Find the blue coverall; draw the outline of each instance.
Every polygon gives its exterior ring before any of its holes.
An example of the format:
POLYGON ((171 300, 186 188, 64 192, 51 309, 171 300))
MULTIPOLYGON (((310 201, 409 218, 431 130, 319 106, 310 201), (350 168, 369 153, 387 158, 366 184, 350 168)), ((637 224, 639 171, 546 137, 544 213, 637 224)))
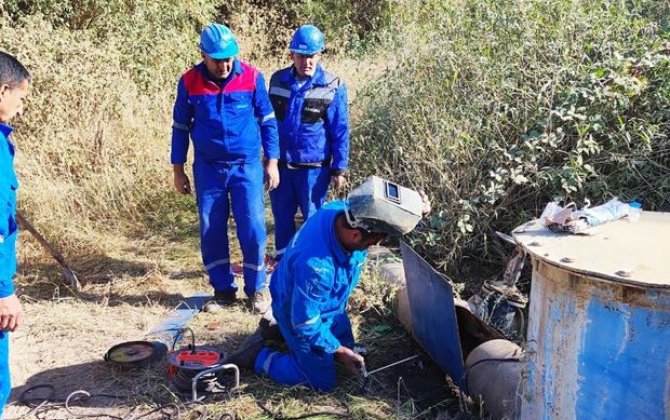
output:
POLYGON ((353 348, 354 340, 349 319, 346 313, 346 304, 351 293, 358 283, 367 254, 367 250, 348 253, 342 247, 335 233, 335 219, 348 207, 344 201, 335 201, 325 205, 310 218, 305 223, 292 239, 270 282, 273 315, 291 353, 283 353, 267 348, 262 348, 255 360, 254 369, 257 374, 266 375, 281 383, 289 385, 304 384, 323 391, 332 390, 336 384, 336 374, 334 354, 340 345, 353 348))
POLYGON ((237 235, 242 249, 245 286, 244 291, 249 297, 266 286, 267 280, 264 261, 266 241, 263 180, 263 169, 261 159, 261 144, 265 159, 277 159, 279 155, 276 121, 262 74, 250 65, 235 59, 232 72, 225 80, 219 82, 209 77, 204 63, 200 63, 186 72, 179 81, 173 114, 174 118, 171 157, 172 164, 183 164, 186 160, 190 135, 194 148, 193 174, 199 215, 202 259, 210 278, 210 283, 216 291, 232 292, 237 290, 230 265, 227 225, 231 209, 237 225, 237 235))
POLYGON ((269 93, 278 123, 280 146, 280 174, 281 182, 278 188, 270 192, 273 213, 275 221, 275 246, 277 259, 281 257, 296 228, 294 220, 298 207, 306 220, 324 204, 331 175, 343 175, 348 168, 349 146, 349 130, 347 92, 345 84, 335 75, 325 70, 318 64, 314 74, 301 85, 293 66, 275 72, 271 77, 269 93))
MULTIPOLYGON (((0 122, 0 298, 5 298, 14 294, 13 277, 16 271, 16 241, 18 230, 16 219, 16 192, 18 188, 18 181, 13 167, 14 153, 14 147, 9 138, 12 128, 0 122)), ((11 391, 11 382, 9 366, 9 334, 5 331, 0 331, 0 418, 2 418, 3 409, 11 391)))

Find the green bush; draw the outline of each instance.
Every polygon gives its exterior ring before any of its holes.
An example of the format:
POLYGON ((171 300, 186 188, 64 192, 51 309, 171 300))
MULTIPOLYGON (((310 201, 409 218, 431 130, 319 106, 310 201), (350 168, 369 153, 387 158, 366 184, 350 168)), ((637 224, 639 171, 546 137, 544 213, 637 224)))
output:
POLYGON ((668 17, 668 4, 662 7, 656 2, 587 2, 548 0, 525 2, 479 0, 460 4, 426 0, 398 12, 408 30, 389 40, 390 49, 397 51, 398 65, 370 86, 357 105, 366 112, 354 132, 353 159, 360 177, 375 171, 412 186, 426 189, 434 199, 434 210, 429 229, 416 234, 412 240, 439 267, 450 270, 462 256, 491 257, 489 240, 495 230, 508 231, 525 221, 538 216, 546 203, 554 198, 599 203, 613 196, 641 200, 646 210, 670 209, 669 153, 670 89, 669 34, 663 20, 668 17))
POLYGON ((640 199, 649 210, 670 209, 668 120, 670 89, 668 17, 670 6, 665 2, 644 0, 587 2, 550 0, 445 2, 440 0, 290 1, 249 0, 229 3, 199 0, 172 3, 141 0, 0 0, 0 49, 18 55, 34 75, 34 88, 25 117, 17 121, 18 167, 22 181, 22 203, 39 222, 81 239, 87 228, 150 232, 162 219, 188 220, 170 214, 193 210, 171 191, 171 176, 168 158, 172 105, 177 77, 192 63, 199 61, 197 38, 199 29, 216 18, 230 24, 240 39, 243 58, 272 69, 286 62, 286 47, 296 26, 310 22, 324 29, 333 65, 355 54, 367 66, 343 65, 343 80, 354 80, 361 68, 386 69, 352 103, 352 166, 356 177, 377 173, 429 191, 435 206, 429 229, 411 238, 437 266, 449 269, 464 256, 490 258, 489 238, 494 230, 506 230, 538 215, 546 202, 556 197, 581 202, 588 196, 595 204, 613 196, 640 199))
POLYGON ((395 1, 389 0, 364 0, 355 2, 343 0, 323 0, 319 1, 305 0, 298 1, 284 0, 275 1, 263 0, 247 0, 242 2, 229 2, 221 4, 219 8, 221 20, 232 28, 248 46, 248 51, 252 60, 285 55, 293 31, 300 25, 309 23, 317 26, 325 33, 328 55, 353 54, 363 54, 368 50, 372 50, 379 39, 378 35, 391 25, 395 1))

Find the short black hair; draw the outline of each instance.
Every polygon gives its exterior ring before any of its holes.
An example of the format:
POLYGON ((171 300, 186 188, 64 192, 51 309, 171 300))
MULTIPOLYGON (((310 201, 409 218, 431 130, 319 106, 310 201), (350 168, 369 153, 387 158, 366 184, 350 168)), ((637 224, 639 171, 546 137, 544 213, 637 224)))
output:
POLYGON ((30 75, 28 71, 17 58, 5 52, 0 51, 0 85, 8 84, 11 89, 15 88, 25 80, 30 81, 30 75))

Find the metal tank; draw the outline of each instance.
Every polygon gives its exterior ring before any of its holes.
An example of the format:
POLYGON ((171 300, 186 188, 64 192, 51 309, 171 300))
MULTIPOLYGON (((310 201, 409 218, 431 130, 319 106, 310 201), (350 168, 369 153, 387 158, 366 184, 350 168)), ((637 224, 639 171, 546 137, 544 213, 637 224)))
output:
POLYGON ((520 226, 513 233, 516 241, 528 251, 532 260, 532 279, 523 386, 521 419, 670 419, 670 213, 645 212, 637 223, 622 219, 590 229, 582 235, 552 233, 538 220, 520 226))

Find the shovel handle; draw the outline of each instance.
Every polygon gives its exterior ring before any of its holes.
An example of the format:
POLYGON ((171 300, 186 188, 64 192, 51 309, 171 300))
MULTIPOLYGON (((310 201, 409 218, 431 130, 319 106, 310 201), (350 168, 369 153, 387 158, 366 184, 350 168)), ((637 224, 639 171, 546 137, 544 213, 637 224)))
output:
POLYGON ((36 229, 30 222, 21 212, 17 210, 16 215, 17 221, 28 231, 32 234, 35 238, 52 256, 63 268, 69 269, 62 254, 51 245, 36 229))

